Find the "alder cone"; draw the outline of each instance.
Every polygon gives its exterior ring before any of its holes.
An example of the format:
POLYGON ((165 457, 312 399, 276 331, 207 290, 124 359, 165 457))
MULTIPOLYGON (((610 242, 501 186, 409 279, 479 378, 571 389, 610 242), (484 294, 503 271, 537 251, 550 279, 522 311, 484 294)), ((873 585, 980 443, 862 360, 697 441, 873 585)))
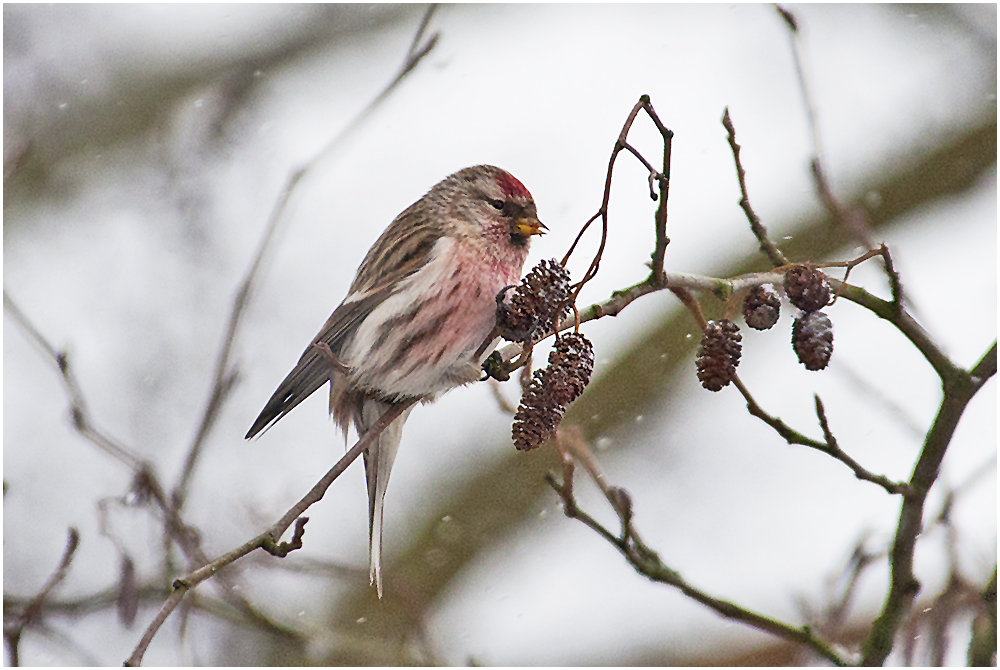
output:
POLYGON ((528 388, 523 395, 512 424, 512 436, 517 450, 531 450, 554 434, 566 410, 566 406, 582 394, 590 379, 594 362, 592 345, 586 337, 578 333, 570 333, 559 337, 549 355, 548 367, 534 372, 528 388))
POLYGON ((512 427, 512 437, 516 448, 523 451, 532 450, 553 435, 560 422, 565 408, 557 403, 551 394, 546 392, 546 380, 550 369, 546 368, 534 372, 528 388, 524 393, 515 415, 512 427))
POLYGON ((562 406, 568 405, 581 395, 589 382, 594 363, 593 346, 587 338, 578 333, 569 333, 559 337, 549 356, 550 379, 548 385, 556 402, 562 406))
POLYGON ((709 321, 704 332, 696 362, 698 378, 705 389, 716 392, 732 382, 741 356, 741 335, 737 326, 728 320, 724 319, 717 322, 709 321))
POLYGON ((821 309, 829 304, 830 296, 830 288, 826 275, 816 268, 806 265, 797 265, 786 271, 784 278, 784 287, 790 302, 805 312, 813 312, 821 309))
POLYGON ((822 312, 816 311, 801 314, 794 322, 792 333, 792 342, 793 348, 800 362, 810 371, 817 371, 826 368, 830 360, 833 349, 833 330, 832 321, 822 312))
POLYGON ((768 286, 755 286, 748 291, 743 303, 743 312, 745 320, 748 326, 757 330, 767 330, 774 326, 780 314, 780 300, 777 294, 768 286))
POLYGON ((497 297, 497 323, 501 336, 508 341, 523 342, 540 336, 550 331, 567 312, 569 308, 570 288, 570 274, 556 259, 540 261, 514 290, 509 301, 505 299, 506 288, 497 297))

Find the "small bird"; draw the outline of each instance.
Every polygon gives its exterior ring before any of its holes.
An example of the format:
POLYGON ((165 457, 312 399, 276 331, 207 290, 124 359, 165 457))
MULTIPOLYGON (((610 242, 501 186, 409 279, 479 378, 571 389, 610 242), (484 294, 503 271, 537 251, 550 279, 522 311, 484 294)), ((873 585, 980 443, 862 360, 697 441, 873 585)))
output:
MULTIPOLYGON (((547 229, 538 219, 533 197, 518 179, 498 167, 482 165, 466 168, 447 177, 395 218, 367 253, 348 292, 262 410, 245 437, 249 439, 274 424, 320 387, 330 381, 329 412, 346 435, 351 422, 361 436, 394 404, 415 398, 428 403, 447 390, 480 379, 482 361, 495 349, 498 338, 486 344, 495 326, 497 292, 519 281, 531 238, 547 229)), ((410 407, 383 431, 364 454, 369 501, 370 579, 382 597, 381 557, 384 495, 410 407)))

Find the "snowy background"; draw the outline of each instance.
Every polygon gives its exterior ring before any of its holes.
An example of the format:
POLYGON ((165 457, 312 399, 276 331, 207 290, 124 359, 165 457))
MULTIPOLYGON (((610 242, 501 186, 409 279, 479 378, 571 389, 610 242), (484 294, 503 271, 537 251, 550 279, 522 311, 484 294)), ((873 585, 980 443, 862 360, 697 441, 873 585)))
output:
MULTIPOLYGON (((96 423, 152 463, 168 487, 177 479, 205 402, 232 299, 290 171, 310 160, 394 78, 425 8, 382 5, 56 6, 4 5, 4 289, 44 336, 69 355, 96 423)), ((533 243, 530 262, 561 255, 600 202, 609 153, 628 113, 644 92, 674 135, 666 270, 727 277, 761 256, 737 203, 740 193, 720 117, 727 104, 738 132, 752 203, 775 239, 802 246, 812 260, 852 258, 859 249, 831 235, 809 175, 811 141, 787 30, 770 6, 462 5, 439 7, 428 28, 441 36, 434 50, 345 142, 313 167, 292 195, 234 346, 241 377, 206 445, 184 513, 213 557, 268 527, 324 473, 343 448, 318 393, 260 439, 244 443, 245 429, 345 292, 365 251, 391 219, 442 177, 469 164, 491 163, 508 169, 529 188, 551 233, 533 243)), ((299 646, 195 611, 182 634, 176 613, 146 654, 147 664, 470 662, 505 665, 725 663, 776 642, 637 575, 609 545, 563 513, 541 476, 555 462, 549 452, 514 453, 509 423, 485 383, 459 390, 411 415, 386 501, 386 601, 376 604, 367 583, 367 515, 361 465, 354 465, 311 510, 305 545, 287 564, 319 559, 345 567, 333 576, 305 575, 250 560, 236 575, 241 588, 273 620, 310 638, 299 646)), ((665 292, 583 328, 596 347, 595 381, 568 418, 583 427, 612 483, 629 489, 643 539, 697 587, 797 625, 827 601, 827 587, 864 534, 873 550, 891 542, 900 502, 821 453, 788 445, 747 411, 735 388, 707 394, 694 377, 693 322, 665 292)), ((799 20, 829 176, 839 198, 864 205, 893 254, 916 317, 959 366, 972 366, 996 338, 996 7, 793 6, 799 20), (936 154, 979 138, 992 160, 968 158, 919 173, 906 190, 882 191, 936 154)), ((9 317, 4 317, 4 597, 34 595, 59 561, 69 525, 81 530, 81 546, 56 600, 87 596, 116 584, 121 544, 136 561, 140 581, 164 583, 163 558, 159 524, 144 510, 111 505, 108 535, 100 533, 97 501, 127 493, 132 475, 74 433, 59 376, 9 317)), ((931 367, 893 328, 843 300, 828 310, 837 331, 831 370, 810 374, 797 365, 788 343, 790 315, 769 333, 745 333, 741 376, 765 409, 818 438, 811 394, 820 393, 841 446, 871 471, 906 480, 941 396, 931 367)), ((975 397, 961 423, 928 504, 928 516, 940 509, 946 488, 978 476, 953 510, 962 575, 983 585, 996 565, 996 383, 975 397)), ((163 599, 145 600, 130 630, 108 609, 83 616, 52 615, 21 644, 22 664, 121 664, 163 599)), ((584 306, 644 278, 655 235, 644 169, 624 154, 614 176, 609 247, 600 273, 580 298, 584 306)), ((948 568, 943 538, 930 533, 918 545, 916 568, 928 597, 940 590, 948 568)), ((850 621, 862 629, 880 609, 888 574, 884 559, 865 574, 850 621)), ((642 116, 629 139, 658 165, 659 136, 642 116)), ((885 278, 874 261, 852 273, 852 281, 886 297, 885 278)), ((613 520, 595 488, 580 484, 580 503, 609 524, 613 520)), ((579 277, 597 241, 590 237, 570 268, 579 277)), ((954 661, 963 662, 968 623, 955 633, 954 661)))

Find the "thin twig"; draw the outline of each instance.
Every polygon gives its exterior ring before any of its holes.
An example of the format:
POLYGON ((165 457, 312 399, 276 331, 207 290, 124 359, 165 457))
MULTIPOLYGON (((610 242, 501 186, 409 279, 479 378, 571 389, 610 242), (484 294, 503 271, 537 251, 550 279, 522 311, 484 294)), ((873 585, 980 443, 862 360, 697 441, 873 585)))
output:
POLYGON ((768 257, 772 264, 776 267, 787 265, 789 261, 784 255, 768 237, 767 230, 751 207, 746 184, 745 171, 741 163, 740 154, 741 147, 736 141, 735 129, 730 117, 728 107, 725 107, 722 122, 727 131, 728 140, 734 158, 741 195, 739 203, 750 225, 752 232, 757 239, 761 249, 768 257))
MULTIPOLYGON (((305 643, 305 635, 288 628, 280 627, 270 624, 262 625, 260 620, 248 618, 226 601, 199 593, 197 599, 190 599, 194 609, 235 625, 257 630, 274 635, 284 640, 300 644, 305 643)), ((79 616, 116 609, 119 593, 118 585, 115 585, 95 592, 67 598, 56 599, 50 598, 45 601, 44 612, 66 615, 79 616)), ((166 587, 158 580, 154 583, 148 583, 135 586, 135 596, 138 602, 145 604, 154 603, 159 607, 170 594, 173 588, 166 587)), ((10 596, 4 596, 4 612, 17 614, 27 606, 29 600, 10 596)))
POLYGON ((842 205, 834 195, 819 158, 814 158, 811 163, 811 172, 818 197, 831 216, 831 218, 847 232, 849 236, 859 244, 869 248, 874 246, 869 230, 867 217, 861 208, 849 208, 842 205))
POLYGON ((433 3, 426 11, 400 68, 395 76, 372 101, 307 162, 292 171, 280 191, 254 255, 234 298, 226 331, 216 360, 212 389, 194 439, 188 450, 181 476, 171 494, 171 500, 179 510, 185 502, 201 451, 223 405, 238 376, 237 370, 230 368, 230 357, 239 326, 265 255, 276 235, 288 202, 297 186, 319 163, 333 154, 340 145, 358 129, 435 46, 439 38, 438 32, 423 40, 430 20, 437 7, 433 3))
POLYGON ((79 545, 79 533, 76 528, 71 527, 68 532, 67 542, 60 563, 41 589, 27 604, 17 617, 9 625, 5 620, 3 631, 4 639, 8 646, 11 666, 19 666, 19 645, 24 629, 38 619, 42 612, 44 604, 50 595, 65 579, 75 553, 79 545))
MULTIPOLYGON (((722 616, 740 622, 790 641, 805 645, 835 665, 844 666, 848 664, 829 644, 814 635, 808 626, 797 628, 726 601, 711 596, 687 583, 678 572, 666 566, 655 552, 638 540, 631 523, 627 524, 629 530, 620 537, 615 535, 592 517, 580 509, 573 495, 572 479, 573 467, 564 465, 564 479, 561 484, 551 473, 545 478, 562 499, 567 517, 579 520, 619 550, 635 570, 654 581, 677 588, 686 596, 708 607, 722 616)), ((622 519, 623 513, 621 507, 609 495, 609 501, 622 519)), ((604 490, 607 485, 595 478, 595 482, 604 490)), ((620 490, 608 486, 609 491, 620 490)))
MULTIPOLYGON (((876 475, 864 468, 839 448, 834 437, 830 431, 822 404, 818 396, 815 397, 817 414, 827 442, 821 442, 808 437, 790 427, 779 418, 770 415, 758 404, 743 382, 738 376, 734 376, 733 384, 740 392, 747 403, 747 410, 753 416, 760 419, 770 426, 784 439, 790 444, 797 444, 819 450, 842 462, 850 468, 858 478, 879 485, 891 494, 905 494, 908 490, 908 485, 892 481, 882 475, 876 475)), ((689 310, 702 331, 708 326, 700 305, 688 289, 672 288, 673 292, 689 310)))
POLYGON ((611 186, 614 167, 618 155, 624 148, 627 135, 630 128, 642 107, 643 101, 641 97, 629 114, 616 142, 609 160, 601 206, 598 211, 585 222, 561 262, 564 267, 583 235, 594 221, 599 217, 602 222, 602 231, 601 240, 598 250, 581 280, 573 297, 573 302, 575 302, 584 284, 596 274, 606 244, 608 231, 608 209, 610 201, 611 186))
MULTIPOLYGON (((209 560, 201 549, 199 533, 185 522, 167 496, 151 463, 135 455, 133 451, 123 445, 95 426, 88 409, 86 401, 74 374, 67 354, 58 351, 40 333, 20 310, 9 296, 4 293, 4 306, 7 312, 26 333, 31 340, 60 372, 71 408, 74 427, 78 433, 105 453, 131 470, 133 474, 133 488, 142 498, 152 500, 163 515, 163 522, 166 536, 183 550, 191 566, 202 565, 209 560)), ((233 591, 230 584, 223 582, 231 588, 222 596, 249 617, 257 619, 262 625, 269 621, 253 609, 245 597, 233 591)))
POLYGON ((789 444, 797 444, 826 452, 828 448, 826 444, 808 437, 785 424, 780 418, 769 415, 755 400, 740 378, 736 376, 733 381, 733 385, 739 390, 747 403, 748 413, 764 422, 789 444))
MULTIPOLYGON (((611 298, 578 310, 579 324, 606 317, 614 317, 638 298, 663 290, 684 290, 710 292, 723 300, 738 291, 754 286, 765 284, 781 285, 783 281, 783 273, 752 273, 729 279, 716 278, 684 273, 668 273, 660 284, 651 276, 645 280, 624 289, 613 292, 611 298)), ((577 326, 577 312, 561 321, 554 330, 539 337, 539 342, 557 333, 577 326)), ((505 364, 521 354, 522 348, 521 344, 514 343, 498 349, 505 364)))
POLYGON ((815 155, 818 159, 822 157, 821 138, 818 129, 817 115, 813 98, 811 94, 805 69, 805 64, 801 52, 802 48, 798 22, 794 15, 787 9, 775 3, 775 8, 788 28, 792 46, 793 59, 796 67, 796 73, 802 96, 815 155))
POLYGON ((371 443, 382 431, 405 411, 417 402, 417 397, 393 405, 323 477, 308 493, 270 528, 254 538, 174 582, 173 591, 148 627, 125 665, 130 666, 140 666, 145 651, 165 621, 181 602, 185 594, 202 582, 217 574, 220 570, 253 551, 260 548, 275 556, 283 557, 292 551, 301 547, 305 524, 308 519, 301 517, 302 513, 312 505, 322 499, 331 484, 371 443), (293 523, 297 525, 291 542, 279 542, 280 538, 293 523))
MULTIPOLYGON (((512 417, 516 412, 516 407, 509 402, 503 394, 499 382, 493 379, 488 380, 491 393, 500 411, 512 417)), ((526 368, 531 369, 529 364, 526 368)))
POLYGON ((606 246, 608 231, 608 218, 613 172, 618 155, 622 150, 627 150, 642 163, 649 173, 651 182, 658 181, 660 189, 659 198, 660 202, 656 216, 657 245, 653 255, 653 276, 657 283, 662 279, 663 263, 663 256, 668 240, 666 236, 666 202, 668 197, 670 156, 673 133, 662 124, 651 104, 649 96, 644 94, 634 106, 627 118, 613 149, 609 160, 601 206, 583 225, 560 264, 565 265, 585 233, 594 221, 600 218, 602 225, 601 241, 589 267, 575 287, 572 302, 575 303, 584 285, 596 275, 606 246), (640 111, 645 111, 661 134, 664 144, 664 168, 662 172, 656 171, 649 162, 633 147, 627 141, 628 134, 640 111))
POLYGON ((848 466, 858 479, 877 484, 892 494, 905 495, 910 491, 910 487, 904 483, 895 482, 882 475, 876 475, 864 468, 840 448, 829 426, 824 407, 819 395, 815 393, 814 397, 817 416, 826 441, 825 448, 818 448, 848 466))
MULTIPOLYGON (((659 183, 659 201, 657 210, 654 217, 656 238, 654 249, 651 260, 651 271, 654 282, 661 283, 665 280, 664 272, 665 252, 670 240, 667 234, 667 227, 669 188, 671 165, 673 132, 662 124, 651 103, 647 101, 646 110, 661 136, 664 143, 662 171, 655 177, 659 183)), ((650 183, 651 189, 654 174, 651 170, 650 175, 650 183)))
POLYGON ((71 366, 68 354, 64 351, 57 350, 34 326, 9 295, 4 290, 3 295, 4 310, 25 333, 30 341, 42 352, 44 356, 59 372, 69 402, 73 426, 76 431, 106 454, 137 473, 149 463, 141 458, 127 447, 104 431, 95 426, 79 384, 71 366))
MULTIPOLYGON (((839 225, 857 242, 868 248, 873 246, 868 219, 863 210, 843 206, 834 195, 824 168, 825 159, 821 139, 815 102, 810 86, 805 60, 801 33, 796 19, 789 10, 779 5, 774 6, 788 28, 796 74, 805 110, 812 143, 814 156, 810 164, 810 170, 817 194, 834 221, 839 225)), ((892 269, 891 262, 887 262, 884 269, 893 287, 894 297, 899 284, 899 278, 892 269)))
POLYGON ((789 444, 796 444, 818 450, 847 465, 858 479, 877 484, 891 494, 904 495, 910 490, 906 483, 895 482, 882 475, 877 475, 867 470, 839 448, 834 437, 830 431, 822 404, 818 396, 815 396, 817 414, 827 442, 816 441, 791 428, 779 418, 770 415, 758 404, 740 378, 737 375, 733 382, 747 403, 748 412, 768 425, 789 444))
MULTIPOLYGON (((818 621, 817 627, 829 638, 835 638, 845 623, 858 591, 858 586, 862 576, 876 561, 886 557, 887 550, 872 551, 866 548, 869 533, 865 533, 857 542, 846 565, 839 578, 830 580, 828 587, 829 591, 836 591, 836 582, 843 581, 843 586, 833 603, 825 608, 822 616, 810 618, 818 621)), ((835 598, 831 592, 830 599, 835 598)))

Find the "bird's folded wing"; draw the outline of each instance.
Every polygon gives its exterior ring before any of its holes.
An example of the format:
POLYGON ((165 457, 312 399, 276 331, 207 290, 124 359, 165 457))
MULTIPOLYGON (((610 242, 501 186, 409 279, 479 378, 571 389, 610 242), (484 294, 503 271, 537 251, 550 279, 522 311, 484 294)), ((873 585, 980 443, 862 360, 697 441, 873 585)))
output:
POLYGON ((360 323, 382 302, 392 293, 392 286, 384 286, 353 300, 349 299, 337 307, 324 326, 303 353, 294 369, 288 374, 268 401, 245 437, 249 439, 271 426, 328 381, 333 371, 330 363, 313 344, 320 342, 326 343, 334 353, 339 352, 345 336, 355 332, 360 323))
POLYGON ((324 341, 336 355, 340 350, 345 337, 354 333, 362 321, 380 304, 402 285, 404 280, 424 268, 432 259, 436 245, 443 235, 442 230, 426 220, 415 206, 411 206, 397 217, 371 248, 360 266, 347 298, 333 313, 319 333, 302 355, 298 363, 276 390, 246 435, 249 439, 272 425, 329 380, 331 373, 331 365, 312 344, 324 341))

